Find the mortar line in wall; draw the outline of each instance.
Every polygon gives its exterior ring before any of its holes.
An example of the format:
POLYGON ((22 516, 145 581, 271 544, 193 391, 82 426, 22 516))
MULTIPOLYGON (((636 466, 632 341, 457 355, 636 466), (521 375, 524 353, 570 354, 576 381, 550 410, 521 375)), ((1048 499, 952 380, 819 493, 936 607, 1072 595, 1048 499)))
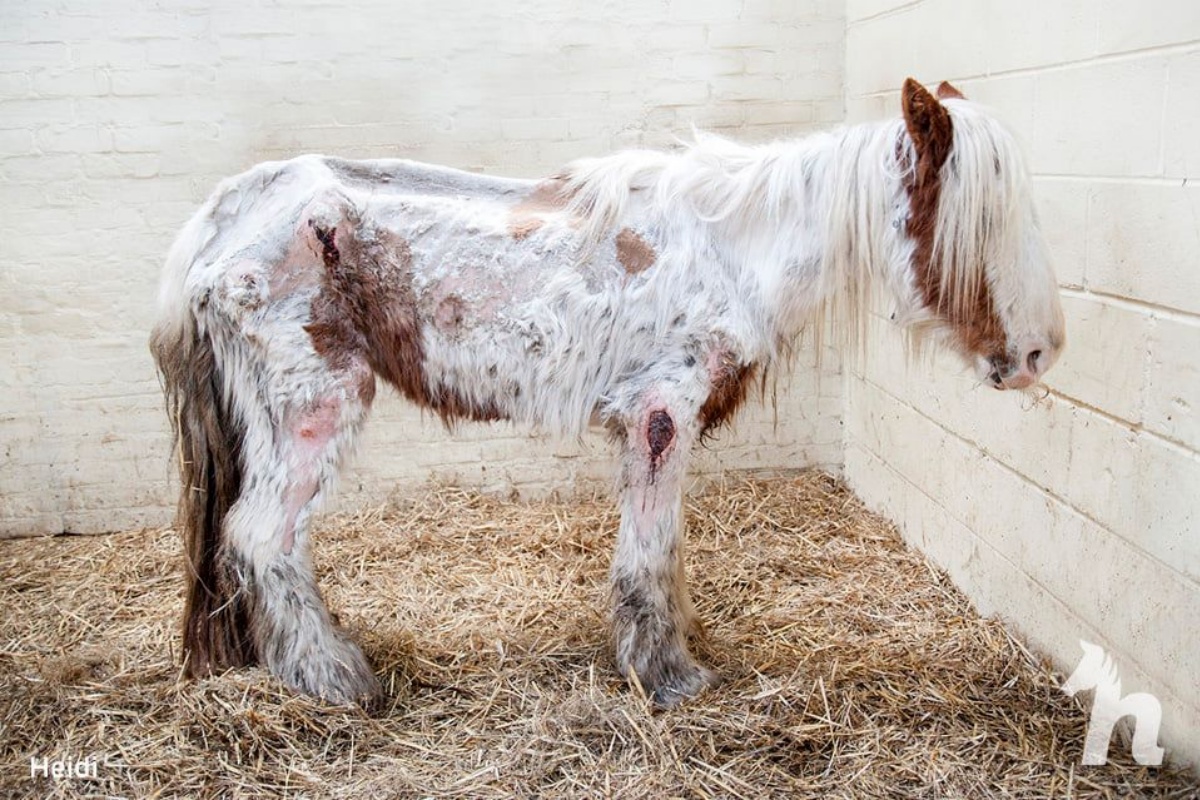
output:
POLYGON ((922 4, 925 0, 912 0, 901 5, 890 8, 847 22, 847 28, 852 28, 856 26, 905 12, 922 4))
MULTIPOLYGON (((950 429, 915 406, 903 400, 865 375, 859 374, 858 378, 895 402, 909 409, 944 432, 971 446, 992 462, 1024 483, 1056 501, 1063 507, 1083 520, 1111 533, 1135 552, 1152 561, 1159 564, 1188 584, 1200 590, 1200 580, 1181 571, 1174 565, 1145 550, 1132 540, 1115 529, 1095 518, 1066 499, 1053 490, 1038 483, 998 458, 990 451, 974 440, 950 429)), ((1072 399, 1061 394, 1057 395, 1066 402, 1077 405, 1072 399)), ((1085 406, 1077 406, 1085 410, 1090 410, 1085 406)), ((1126 422, 1122 427, 1129 427, 1126 422)), ((1102 412, 1094 412, 1104 416, 1102 412)))
POLYGON ((1060 293, 1071 298, 1098 300, 1115 307, 1149 313, 1158 318, 1190 325, 1200 324, 1200 313, 1188 311, 1148 301, 1125 297, 1107 292, 1086 288, 1060 287, 1060 293))
MULTIPOLYGON (((1062 391, 1047 387, 1051 395, 1079 409, 1090 413, 1133 433, 1143 435, 1162 446, 1192 460, 1200 461, 1200 451, 1193 446, 1148 428, 1140 423, 1132 423, 1062 391)), ((1113 301, 1110 305, 1119 306, 1125 305, 1141 311, 1149 309, 1159 318, 1192 324, 1200 321, 1200 316, 1137 301, 1132 301, 1116 296, 1063 287, 1059 291, 1068 296, 1083 299, 1095 297, 1113 301)), ((888 322, 887 318, 872 310, 870 314, 878 320, 888 322)), ((861 372, 854 372, 856 376, 877 386, 861 372)), ((901 402, 899 398, 880 386, 881 391, 901 402)))
MULTIPOLYGON (((1144 313, 1149 312, 1156 318, 1192 325, 1200 324, 1200 314, 1195 314, 1143 301, 1139 301, 1091 290, 1060 286, 1059 290, 1062 295, 1076 299, 1099 300, 1108 305, 1144 313)), ((1050 388, 1051 393, 1076 406, 1090 411, 1133 432, 1142 433, 1159 443, 1176 450, 1182 450, 1185 455, 1194 458, 1200 458, 1200 451, 1191 445, 1145 427, 1110 414, 1077 398, 1050 388)), ((869 314, 879 322, 892 325, 891 319, 872 309, 869 314)), ((858 376, 862 377, 862 372, 854 372, 858 376)))
POLYGON ((1148 429, 1139 423, 1132 423, 1056 389, 1049 389, 1051 395, 1075 407, 1123 428, 1133 433, 1146 436, 1157 444, 1174 451, 1186 458, 1200 463, 1200 452, 1185 444, 1148 429))
POLYGON ((860 379, 900 405, 910 409, 920 417, 943 431, 976 449, 988 459, 1018 478, 1023 482, 1054 499, 1077 514, 1085 520, 1114 534, 1132 546, 1137 547, 1131 542, 1064 498, 1048 488, 1043 486, 999 459, 990 451, 974 440, 951 429, 941 422, 928 415, 911 403, 907 402, 865 375, 859 375, 860 379))
MULTIPOLYGON (((1023 77, 1090 66, 1100 66, 1139 58, 1147 55, 1166 56, 1185 54, 1200 50, 1200 38, 1185 42, 1141 48, 1113 53, 1109 53, 1077 59, 1034 66, 970 74, 963 74, 946 77, 955 81, 963 82, 999 78, 1023 77)), ((892 96, 900 87, 889 88, 859 93, 855 97, 863 98, 884 97, 892 96)))
POLYGON ((1035 182, 1040 179, 1068 182, 1108 184, 1125 184, 1159 186, 1181 188, 1187 184, 1187 178, 1179 177, 1116 175, 1091 175, 1043 173, 1035 173, 1031 176, 1035 182))
MULTIPOLYGON (((1007 563, 1018 573, 1043 590, 1050 599, 1061 608, 1065 615, 1107 640, 1112 639, 1073 609, 1050 588, 1023 568, 990 542, 984 539, 969 526, 929 493, 883 459, 864 444, 861 450, 899 480, 923 496, 966 530, 974 542, 981 545, 1007 563)), ((1162 684, 1167 690, 1166 694, 1178 703, 1172 707, 1182 707, 1200 712, 1200 705, 1196 705, 1193 701, 1182 698, 1165 680, 1149 669, 1136 657, 1123 652, 1123 663, 1132 663, 1145 675, 1162 684)), ((922 550, 926 558, 931 557, 922 550)))

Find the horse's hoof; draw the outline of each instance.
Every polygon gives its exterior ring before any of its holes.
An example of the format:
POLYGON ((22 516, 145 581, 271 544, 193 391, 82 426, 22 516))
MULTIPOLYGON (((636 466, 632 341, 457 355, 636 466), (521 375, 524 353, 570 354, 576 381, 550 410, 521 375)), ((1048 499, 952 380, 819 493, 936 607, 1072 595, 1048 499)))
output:
POLYGON ((328 650, 309 653, 299 661, 294 671, 286 672, 280 676, 289 687, 299 692, 317 697, 332 705, 357 705, 369 711, 378 707, 383 697, 382 687, 361 650, 351 640, 339 638, 328 650))
POLYGON ((718 685, 722 682, 718 674, 706 668, 693 664, 653 688, 647 687, 651 701, 655 707, 664 709, 673 707, 701 693, 704 689, 718 685))
POLYGON ((324 701, 333 705, 358 705, 366 711, 376 710, 381 704, 384 696, 381 685, 372 673, 365 675, 357 674, 344 676, 337 683, 326 685, 317 693, 324 701))

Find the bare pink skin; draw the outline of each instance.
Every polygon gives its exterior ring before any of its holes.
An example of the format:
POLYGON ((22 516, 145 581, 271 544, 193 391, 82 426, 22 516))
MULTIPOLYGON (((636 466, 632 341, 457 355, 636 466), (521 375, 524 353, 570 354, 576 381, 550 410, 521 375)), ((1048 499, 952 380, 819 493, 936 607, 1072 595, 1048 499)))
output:
POLYGON ((283 552, 290 555, 295 541, 295 524, 298 514, 316 495, 319 485, 318 463, 339 430, 339 421, 343 404, 338 398, 328 398, 318 402, 313 409, 293 415, 285 425, 291 445, 289 461, 289 484, 284 497, 285 521, 283 532, 283 552))

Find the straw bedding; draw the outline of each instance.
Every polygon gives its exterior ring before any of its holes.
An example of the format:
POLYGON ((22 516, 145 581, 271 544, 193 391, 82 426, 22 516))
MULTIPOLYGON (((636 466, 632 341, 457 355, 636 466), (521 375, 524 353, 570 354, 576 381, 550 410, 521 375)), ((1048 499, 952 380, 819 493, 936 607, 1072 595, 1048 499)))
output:
POLYGON ((980 619, 955 587, 832 477, 812 472, 769 481, 732 480, 688 500, 688 558, 694 596, 709 633, 694 648, 727 682, 675 710, 657 712, 620 680, 609 660, 605 625, 607 564, 618 519, 611 498, 517 504, 444 487, 389 507, 327 519, 316 537, 321 582, 342 623, 353 629, 385 681, 391 701, 376 717, 290 695, 259 669, 193 682, 178 680, 177 623, 181 609, 180 544, 173 530, 0 542, 0 794, 17 796, 250 797, 696 797, 902 798, 1195 797, 1194 781, 1176 770, 1139 768, 1117 744, 1106 768, 1079 768, 1086 714, 1079 702, 1060 695, 1056 676, 993 620, 980 619), (59 782, 29 776, 29 757, 99 757, 98 778, 59 782))

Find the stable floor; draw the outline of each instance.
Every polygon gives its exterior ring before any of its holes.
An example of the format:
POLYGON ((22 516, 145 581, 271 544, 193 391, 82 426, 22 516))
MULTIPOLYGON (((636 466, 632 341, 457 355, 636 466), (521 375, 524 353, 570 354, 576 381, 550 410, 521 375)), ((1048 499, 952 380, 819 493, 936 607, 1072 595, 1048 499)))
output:
POLYGON ((179 680, 177 626, 182 607, 180 542, 172 529, 0 542, 0 795, 22 797, 683 797, 906 798, 1197 797, 1195 779, 1172 770, 1137 767, 1116 739, 1106 767, 1080 767, 1086 706, 1061 694, 1057 676, 994 620, 980 619, 949 581, 833 478, 813 471, 774 481, 732 480, 688 500, 688 562, 694 598, 708 629, 694 650, 727 681, 681 708, 656 712, 618 677, 607 654, 607 566, 617 524, 614 502, 605 497, 565 502, 508 502, 443 488, 393 506, 325 520, 315 538, 320 580, 332 607, 363 644, 390 693, 387 706, 376 716, 291 695, 261 670, 243 670, 195 683, 179 680), (29 758, 97 758, 95 778, 29 778, 29 758))

